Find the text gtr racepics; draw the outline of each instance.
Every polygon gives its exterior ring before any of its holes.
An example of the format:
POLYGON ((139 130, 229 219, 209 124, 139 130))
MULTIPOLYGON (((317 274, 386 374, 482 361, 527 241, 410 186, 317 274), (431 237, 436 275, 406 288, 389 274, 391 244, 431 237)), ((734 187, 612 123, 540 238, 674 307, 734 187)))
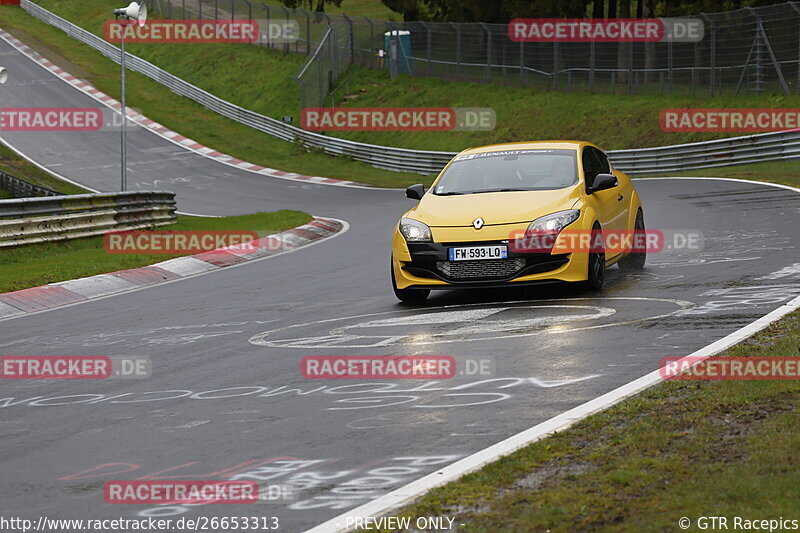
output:
POLYGON ((640 199, 629 177, 610 166, 607 156, 597 147, 587 142, 558 141, 501 144, 470 149, 460 153, 449 162, 428 191, 420 184, 409 187, 405 195, 421 201, 401 218, 394 233, 391 272, 394 293, 401 301, 424 301, 432 289, 510 286, 557 281, 583 282, 592 289, 602 289, 606 268, 615 263, 626 269, 642 269, 645 263, 644 216, 640 199))

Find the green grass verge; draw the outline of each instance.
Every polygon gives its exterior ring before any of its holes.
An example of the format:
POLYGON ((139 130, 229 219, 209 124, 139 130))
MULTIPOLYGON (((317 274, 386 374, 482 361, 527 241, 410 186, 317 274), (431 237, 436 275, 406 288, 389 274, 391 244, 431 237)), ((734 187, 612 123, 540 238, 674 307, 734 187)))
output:
MULTIPOLYGON (((114 254, 106 253, 103 246, 103 236, 65 241, 21 246, 0 252, 0 293, 12 291, 46 284, 148 265, 179 256, 163 254, 114 254)), ((289 229, 309 222, 313 217, 303 212, 285 210, 275 212, 215 218, 179 216, 176 224, 155 228, 162 230, 221 230, 255 231, 261 236, 289 229)))
MULTIPOLYGON (((81 194, 91 192, 83 188, 64 181, 57 178, 18 156, 17 154, 7 147, 0 143, 0 169, 18 178, 22 179, 39 186, 65 194, 81 194)), ((7 198, 11 197, 8 191, 0 190, 0 198, 7 198)))
MULTIPOLYGON (((542 440, 441 488, 434 489, 414 504, 392 515, 407 516, 455 516, 459 531, 569 532, 576 531, 680 531, 678 520, 685 516, 692 520, 690 531, 698 531, 696 519, 702 516, 726 516, 747 518, 796 518, 800 483, 800 432, 800 384, 796 381, 669 381, 652 388, 600 414, 594 415, 565 431, 542 440)), ((800 353, 800 312, 796 311, 725 353, 730 356, 798 357, 800 353)))
MULTIPOLYGON (((229 120, 216 114, 139 74, 129 73, 127 80, 127 100, 130 106, 140 110, 152 119, 201 143, 244 160, 265 166, 307 174, 343 179, 389 187, 397 187, 421 181, 419 175, 381 170, 345 157, 337 158, 309 152, 295 145, 275 138, 229 120)), ((173 49, 174 56, 184 58, 186 71, 207 70, 220 74, 220 80, 236 85, 242 83, 257 94, 243 97, 244 106, 249 107, 251 97, 256 101, 262 99, 272 102, 276 110, 268 115, 278 118, 282 115, 280 103, 285 90, 277 87, 291 83, 285 76, 292 73, 300 58, 288 58, 279 52, 265 50, 249 45, 204 45, 194 48, 173 49), (262 59, 255 70, 249 69, 247 60, 255 55, 262 59), (264 83, 265 76, 273 81, 264 83)), ((0 6, 1 26, 69 72, 88 81, 107 94, 119 99, 119 66, 89 47, 71 38, 64 33, 30 16, 18 7, 0 6)), ((98 25, 106 18, 105 13, 115 5, 108 2, 92 2, 88 11, 96 7, 94 15, 98 25)), ((83 3, 61 3, 64 8, 83 3)), ((176 74, 183 74, 177 67, 176 74)))

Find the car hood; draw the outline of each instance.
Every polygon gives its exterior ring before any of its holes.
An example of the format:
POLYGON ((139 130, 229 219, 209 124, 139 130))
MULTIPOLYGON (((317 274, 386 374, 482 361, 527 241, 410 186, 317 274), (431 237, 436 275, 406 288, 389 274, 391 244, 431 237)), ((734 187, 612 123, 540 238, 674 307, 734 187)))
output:
POLYGON ((473 221, 480 216, 486 225, 493 225, 529 222, 539 217, 555 212, 572 208, 580 197, 580 186, 576 185, 564 189, 540 191, 518 191, 483 193, 447 196, 437 196, 430 193, 425 194, 416 207, 408 212, 407 216, 420 221, 431 227, 463 227, 472 226, 473 221))

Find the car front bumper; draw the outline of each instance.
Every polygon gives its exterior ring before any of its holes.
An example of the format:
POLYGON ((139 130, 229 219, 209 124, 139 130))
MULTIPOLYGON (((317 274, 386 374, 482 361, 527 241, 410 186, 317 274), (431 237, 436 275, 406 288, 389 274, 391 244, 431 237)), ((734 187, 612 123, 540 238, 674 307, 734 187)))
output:
POLYGON ((506 226, 483 231, 478 239, 476 230, 469 228, 446 228, 446 232, 434 230, 434 243, 408 243, 400 233, 396 230, 393 243, 392 266, 397 289, 415 288, 434 289, 479 288, 511 286, 545 283, 557 281, 574 282, 587 280, 588 255, 584 253, 552 254, 548 253, 514 253, 509 237, 513 231, 525 230, 526 225, 518 227, 506 226), (448 249, 457 246, 480 246, 502 244, 509 245, 507 258, 491 260, 448 261, 448 249))

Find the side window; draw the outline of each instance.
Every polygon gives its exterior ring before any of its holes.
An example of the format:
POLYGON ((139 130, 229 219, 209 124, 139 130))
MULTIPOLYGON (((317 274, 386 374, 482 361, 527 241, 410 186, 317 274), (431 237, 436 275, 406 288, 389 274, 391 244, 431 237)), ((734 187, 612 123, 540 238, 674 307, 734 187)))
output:
POLYGON ((587 188, 592 186, 594 179, 600 172, 599 162, 597 158, 593 153, 593 149, 590 147, 584 147, 582 154, 582 163, 586 185, 587 188))
POLYGON ((607 156, 601 151, 594 148, 590 148, 597 158, 599 162, 599 173, 611 173, 611 169, 608 160, 607 156))

